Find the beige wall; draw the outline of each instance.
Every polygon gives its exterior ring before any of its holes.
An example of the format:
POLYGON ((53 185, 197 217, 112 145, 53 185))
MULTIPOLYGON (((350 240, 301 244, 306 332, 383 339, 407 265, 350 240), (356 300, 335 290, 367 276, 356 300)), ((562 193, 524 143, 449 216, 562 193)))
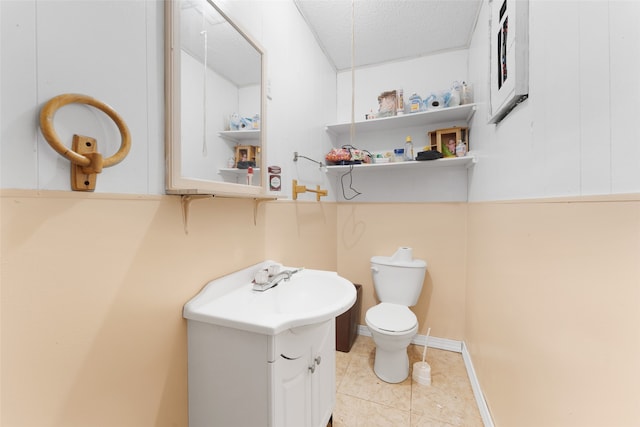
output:
POLYGON ((182 305, 210 280, 267 258, 309 268, 334 269, 352 281, 365 285, 361 325, 367 308, 376 303, 369 272, 369 257, 392 254, 398 246, 413 246, 415 256, 428 260, 428 271, 421 299, 415 309, 423 335, 430 326, 435 337, 465 340, 497 427, 640 425, 640 287, 640 197, 610 197, 600 200, 492 203, 345 204, 280 201, 255 204, 251 201, 219 198, 192 201, 188 221, 189 234, 185 234, 178 196, 133 196, 3 190, 1 194, 1 251, 2 427, 88 426, 185 426, 187 421, 186 326, 181 314, 182 305))
POLYGON ((268 258, 291 266, 330 270, 336 270, 336 219, 337 205, 333 203, 323 203, 300 201, 275 201, 263 203, 265 223, 269 224, 265 228, 265 249, 268 258))
POLYGON ((3 191, 1 201, 2 417, 0 424, 4 427, 90 426, 94 427, 187 426, 187 400, 186 325, 181 314, 182 305, 211 279, 264 260, 264 225, 254 225, 253 202, 249 200, 219 199, 195 200, 190 207, 188 236, 184 231, 179 196, 148 197, 89 195, 67 192, 3 191))
POLYGON ((310 268, 333 269, 351 281, 363 285, 363 298, 360 324, 365 325, 364 317, 367 309, 378 303, 373 288, 370 271, 370 257, 377 255, 391 256, 400 245, 413 247, 414 257, 428 260, 428 269, 422 293, 418 303, 413 309, 418 317, 420 325, 419 333, 424 334, 428 327, 432 327, 432 335, 444 338, 462 340, 464 331, 466 203, 428 203, 382 204, 374 203, 352 204, 283 202, 267 203, 266 251, 269 257, 296 266, 302 265, 310 268))
POLYGON ((363 302, 360 324, 365 325, 364 317, 367 309, 378 303, 373 288, 370 270, 370 258, 377 255, 390 256, 401 246, 413 247, 414 258, 427 260, 427 271, 424 286, 418 303, 413 309, 419 319, 419 334, 426 334, 427 328, 432 327, 431 334, 436 337, 460 340, 464 338, 465 267, 466 261, 465 241, 466 237, 466 203, 399 203, 387 204, 369 203, 365 204, 340 204, 338 208, 337 239, 337 269, 340 274, 353 282, 363 284, 363 302))
POLYGON ((636 197, 607 197, 594 202, 584 198, 572 201, 485 203, 469 203, 466 342, 496 426, 540 427, 599 427, 606 426, 627 427, 640 426, 640 199, 636 197))

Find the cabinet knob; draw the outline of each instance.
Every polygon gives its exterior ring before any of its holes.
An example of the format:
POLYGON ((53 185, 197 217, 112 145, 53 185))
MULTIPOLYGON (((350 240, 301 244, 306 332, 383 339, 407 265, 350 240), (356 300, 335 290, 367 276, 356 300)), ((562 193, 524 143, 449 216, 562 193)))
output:
POLYGON ((317 365, 320 365, 322 358, 321 360, 321 356, 317 356, 314 360, 317 365))
POLYGON ((314 373, 316 368, 315 365, 312 365, 308 367, 308 369, 312 374, 314 373))

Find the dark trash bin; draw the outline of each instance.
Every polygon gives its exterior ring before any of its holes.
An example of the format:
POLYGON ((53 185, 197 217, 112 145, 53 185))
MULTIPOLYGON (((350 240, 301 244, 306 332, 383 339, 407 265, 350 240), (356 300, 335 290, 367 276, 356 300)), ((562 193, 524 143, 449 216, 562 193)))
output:
POLYGON ((354 343, 358 333, 358 324, 360 317, 362 293, 362 286, 359 284, 354 284, 357 296, 354 305, 347 311, 336 318, 336 350, 344 352, 349 352, 354 343))

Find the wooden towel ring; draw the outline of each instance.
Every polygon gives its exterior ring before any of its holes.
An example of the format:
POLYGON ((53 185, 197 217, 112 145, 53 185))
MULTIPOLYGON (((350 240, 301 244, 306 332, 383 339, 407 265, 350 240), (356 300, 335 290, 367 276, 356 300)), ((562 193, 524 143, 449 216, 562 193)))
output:
POLYGON ((129 130, 123 119, 108 105, 91 97, 80 94, 62 94, 53 98, 46 103, 40 113, 40 126, 43 136, 52 148, 61 155, 71 161, 76 167, 72 167, 72 189, 77 190, 87 190, 92 191, 95 187, 95 174, 100 173, 103 167, 113 166, 121 162, 127 155, 130 149, 131 139, 129 130), (121 145, 118 151, 113 155, 104 159, 96 150, 96 140, 92 138, 74 135, 73 149, 67 147, 61 143, 60 139, 53 126, 53 118, 58 109, 72 103, 86 104, 99 109, 109 116, 116 123, 121 135, 121 145))

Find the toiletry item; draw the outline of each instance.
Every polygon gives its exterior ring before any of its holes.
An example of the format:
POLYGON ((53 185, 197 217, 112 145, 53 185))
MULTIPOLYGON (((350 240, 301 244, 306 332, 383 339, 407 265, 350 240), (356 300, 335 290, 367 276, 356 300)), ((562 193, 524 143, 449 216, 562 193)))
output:
POLYGON ((240 130, 241 122, 240 117, 238 113, 234 113, 230 115, 229 120, 229 130, 234 131, 240 130))
POLYGON ((461 86, 459 82, 458 81, 454 81, 450 90, 450 95, 447 107, 454 107, 460 105, 461 91, 461 86))
POLYGON ((234 157, 229 157, 227 161, 227 167, 229 168, 233 168, 235 165, 235 161, 234 157))
POLYGON ((281 191, 281 168, 278 166, 268 166, 269 178, 269 187, 270 191, 281 191))
POLYGON ((404 149, 400 149, 402 148, 398 149, 394 149, 394 157, 393 161, 396 162, 400 162, 404 161, 404 149))
POLYGON ((426 110, 434 110, 444 108, 446 104, 447 98, 446 100, 443 93, 432 93, 425 99, 424 104, 426 110))
POLYGON ((460 99, 460 105, 463 105, 473 103, 473 89, 471 84, 469 83, 463 82, 462 85, 460 99))
POLYGON ((413 157, 413 145, 411 136, 407 136, 406 138, 404 152, 404 160, 407 161, 414 160, 413 157))
POLYGON ((462 140, 459 140, 457 145, 456 146, 455 153, 457 157, 462 157, 466 155, 466 146, 463 142, 462 140))
POLYGON ((259 114, 255 114, 252 120, 252 125, 254 130, 259 130, 260 128, 260 116, 259 114))
POLYGON ((410 104, 410 113, 413 113, 422 111, 423 107, 423 105, 422 100, 418 94, 414 92, 411 96, 409 100, 410 104))
POLYGON ((404 113, 404 106, 403 89, 398 89, 397 96, 397 115, 403 115, 404 113))
POLYGON ((248 167, 247 171, 247 175, 246 180, 247 185, 252 185, 253 169, 252 167, 248 167))

